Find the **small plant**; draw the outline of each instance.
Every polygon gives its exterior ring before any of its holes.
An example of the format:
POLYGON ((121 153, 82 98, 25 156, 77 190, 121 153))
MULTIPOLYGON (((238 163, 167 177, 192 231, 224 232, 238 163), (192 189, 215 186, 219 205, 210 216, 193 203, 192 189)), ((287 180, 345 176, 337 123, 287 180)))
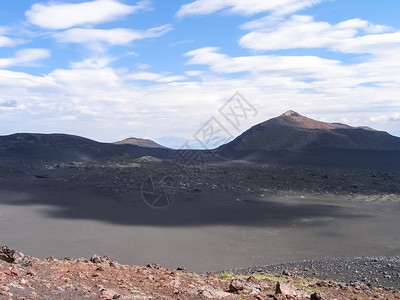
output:
POLYGON ((230 273, 224 272, 226 273, 220 273, 218 276, 219 279, 233 279, 234 277, 234 275, 230 273))
POLYGON ((286 276, 282 275, 263 274, 253 274, 254 278, 258 279, 263 280, 263 279, 275 282, 282 281, 287 281, 287 280, 286 276))
POLYGON ((305 292, 310 294, 315 293, 319 291, 319 289, 313 286, 310 286, 309 282, 305 279, 301 279, 294 283, 294 285, 295 287, 305 292))

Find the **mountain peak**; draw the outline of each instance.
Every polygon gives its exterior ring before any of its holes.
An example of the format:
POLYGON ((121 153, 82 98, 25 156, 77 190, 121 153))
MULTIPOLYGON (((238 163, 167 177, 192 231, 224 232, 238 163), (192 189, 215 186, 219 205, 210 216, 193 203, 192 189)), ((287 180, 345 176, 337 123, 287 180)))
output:
POLYGON ((292 110, 288 110, 280 116, 281 117, 275 118, 282 124, 299 127, 301 128, 316 129, 334 129, 344 127, 346 127, 346 125, 338 124, 327 123, 315 120, 304 116, 292 110))
POLYGON ((302 116, 298 113, 292 110, 289 110, 287 111, 280 116, 287 117, 298 117, 302 116))
POLYGON ((136 146, 152 148, 167 148, 149 139, 138 138, 134 137, 129 137, 131 138, 127 138, 121 141, 115 142, 114 144, 122 145, 125 144, 136 145, 136 146))

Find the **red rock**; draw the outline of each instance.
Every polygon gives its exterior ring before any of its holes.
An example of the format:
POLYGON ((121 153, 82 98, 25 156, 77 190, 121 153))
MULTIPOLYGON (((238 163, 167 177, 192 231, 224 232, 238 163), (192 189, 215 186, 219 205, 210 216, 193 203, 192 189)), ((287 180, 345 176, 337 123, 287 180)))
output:
POLYGON ((216 290, 216 289, 210 286, 205 286, 201 288, 200 294, 204 297, 208 299, 223 299, 231 296, 232 295, 223 291, 216 290))
POLYGON ((245 284, 244 280, 243 280, 239 278, 235 278, 237 279, 233 279, 230 284, 229 289, 230 292, 237 292, 243 290, 245 288, 245 284))
POLYGON ((297 291, 288 285, 284 283, 277 282, 275 292, 275 294, 280 294, 286 296, 296 297, 297 295, 297 291))
POLYGON ((20 274, 21 273, 17 270, 10 270, 3 272, 7 275, 12 276, 17 276, 17 278, 20 274))

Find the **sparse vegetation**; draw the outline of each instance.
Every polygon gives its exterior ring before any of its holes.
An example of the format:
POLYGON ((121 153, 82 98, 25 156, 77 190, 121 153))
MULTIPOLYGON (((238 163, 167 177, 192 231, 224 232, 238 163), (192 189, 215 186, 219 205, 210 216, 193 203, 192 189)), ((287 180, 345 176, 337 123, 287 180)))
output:
POLYGON ((235 276, 234 275, 230 273, 225 272, 223 273, 218 274, 218 278, 221 279, 233 279, 235 276))
POLYGON ((302 279, 298 279, 293 285, 298 289, 306 293, 310 294, 315 293, 320 291, 320 289, 315 286, 315 282, 313 282, 313 280, 308 279, 308 280, 301 278, 302 279))

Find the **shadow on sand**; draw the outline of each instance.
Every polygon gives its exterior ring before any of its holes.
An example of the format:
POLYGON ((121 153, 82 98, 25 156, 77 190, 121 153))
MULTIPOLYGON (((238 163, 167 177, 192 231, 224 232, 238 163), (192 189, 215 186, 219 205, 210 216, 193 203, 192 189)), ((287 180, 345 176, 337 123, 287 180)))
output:
POLYGON ((27 206, 44 205, 48 207, 43 213, 46 217, 91 220, 124 225, 175 226, 230 225, 280 227, 291 226, 299 219, 314 219, 314 222, 304 222, 304 225, 313 225, 318 226, 319 220, 325 219, 358 218, 368 217, 337 203, 332 202, 325 204, 321 201, 311 203, 304 199, 296 201, 289 201, 284 197, 280 197, 273 200, 261 200, 251 194, 245 194, 214 192, 203 192, 193 196, 178 195, 175 201, 168 207, 161 209, 154 209, 145 204, 138 191, 133 193, 123 200, 112 194, 104 194, 88 189, 74 189, 70 187, 67 189, 61 185, 54 184, 50 181, 45 185, 35 185, 39 181, 32 180, 21 182, 0 182, 0 204, 27 206))

